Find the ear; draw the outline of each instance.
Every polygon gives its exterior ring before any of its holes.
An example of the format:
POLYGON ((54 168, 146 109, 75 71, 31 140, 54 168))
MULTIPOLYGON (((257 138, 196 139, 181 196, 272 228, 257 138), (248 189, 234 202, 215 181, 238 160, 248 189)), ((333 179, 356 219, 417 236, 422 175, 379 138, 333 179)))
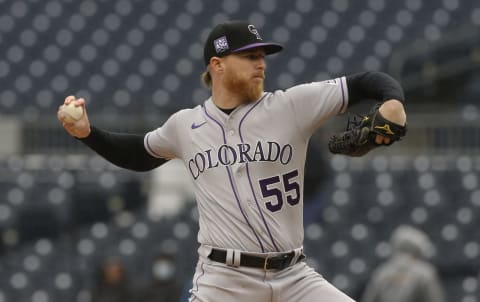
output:
POLYGON ((224 68, 224 64, 222 58, 213 56, 210 60, 209 68, 214 72, 223 72, 224 68))

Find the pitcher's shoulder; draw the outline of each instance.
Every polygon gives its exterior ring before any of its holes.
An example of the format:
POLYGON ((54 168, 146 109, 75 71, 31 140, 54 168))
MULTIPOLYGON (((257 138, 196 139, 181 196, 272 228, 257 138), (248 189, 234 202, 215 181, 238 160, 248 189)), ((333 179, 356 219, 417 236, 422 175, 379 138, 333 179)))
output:
POLYGON ((260 101, 262 106, 269 108, 276 107, 284 107, 286 102, 288 102, 289 98, 289 96, 286 90, 283 90, 280 89, 269 92, 265 92, 264 95, 260 101))
POLYGON ((174 117, 175 122, 176 126, 182 129, 185 128, 189 128, 193 126, 191 125, 195 125, 204 121, 205 119, 203 113, 203 109, 201 105, 197 105, 196 107, 190 108, 182 109, 176 112, 172 117, 174 117))
POLYGON ((187 108, 181 109, 173 114, 177 120, 182 119, 188 119, 196 116, 200 114, 202 114, 203 108, 202 110, 202 105, 198 105, 192 108, 187 108))

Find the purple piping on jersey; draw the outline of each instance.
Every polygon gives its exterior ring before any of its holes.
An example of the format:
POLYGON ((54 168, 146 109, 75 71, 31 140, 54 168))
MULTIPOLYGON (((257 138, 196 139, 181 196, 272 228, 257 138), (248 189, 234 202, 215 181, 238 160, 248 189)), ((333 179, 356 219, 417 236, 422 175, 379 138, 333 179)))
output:
POLYGON ((343 112, 345 104, 345 95, 344 90, 343 81, 340 77, 340 81, 342 96, 342 106, 340 112, 343 112))
MULTIPOLYGON (((230 183, 238 206, 245 220, 257 239, 263 253, 265 250, 261 240, 250 223, 247 217, 244 212, 242 207, 234 185, 230 170, 228 166, 226 166, 227 174, 228 174, 230 183)), ((223 137, 224 144, 227 144, 226 139, 225 131, 221 123, 211 116, 209 114, 206 109, 206 105, 202 106, 207 117, 214 121, 217 125, 221 128, 223 137)))
POLYGON ((145 141, 146 141, 146 145, 151 154, 156 156, 159 157, 163 157, 155 152, 154 151, 150 145, 149 142, 149 136, 151 135, 147 134, 145 141))
MULTIPOLYGON (((247 162, 246 165, 246 170, 249 183, 256 205, 269 236, 275 249, 279 252, 279 250, 272 235, 264 216, 256 196, 252 182, 249 170, 249 166, 247 162)), ((264 100, 267 95, 266 93, 262 98, 255 103, 245 114, 241 119, 239 125, 239 133, 240 139, 243 145, 244 142, 241 130, 242 123, 243 123, 247 115, 263 100, 264 100)))

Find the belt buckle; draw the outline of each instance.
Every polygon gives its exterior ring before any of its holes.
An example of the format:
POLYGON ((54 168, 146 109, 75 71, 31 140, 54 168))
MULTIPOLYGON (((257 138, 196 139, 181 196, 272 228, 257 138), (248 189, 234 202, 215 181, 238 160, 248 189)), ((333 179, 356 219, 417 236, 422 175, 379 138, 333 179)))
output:
POLYGON ((269 256, 267 255, 265 259, 263 268, 265 272, 266 271, 269 269, 268 266, 268 260, 271 259, 280 260, 282 261, 281 266, 279 269, 283 269, 289 266, 291 260, 288 254, 284 254, 286 255, 274 256, 269 256))
POLYGON ((268 259, 270 258, 268 254, 265 258, 264 264, 263 268, 265 272, 266 271, 268 270, 267 265, 268 267, 268 259))

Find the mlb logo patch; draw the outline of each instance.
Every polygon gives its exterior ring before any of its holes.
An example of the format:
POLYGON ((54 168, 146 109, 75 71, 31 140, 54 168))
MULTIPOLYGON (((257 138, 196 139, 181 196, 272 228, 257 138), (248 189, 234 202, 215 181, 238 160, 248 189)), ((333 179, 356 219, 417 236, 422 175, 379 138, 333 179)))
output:
POLYGON ((216 53, 219 54, 228 50, 229 48, 228 42, 226 36, 223 36, 215 40, 214 41, 214 45, 216 53))

